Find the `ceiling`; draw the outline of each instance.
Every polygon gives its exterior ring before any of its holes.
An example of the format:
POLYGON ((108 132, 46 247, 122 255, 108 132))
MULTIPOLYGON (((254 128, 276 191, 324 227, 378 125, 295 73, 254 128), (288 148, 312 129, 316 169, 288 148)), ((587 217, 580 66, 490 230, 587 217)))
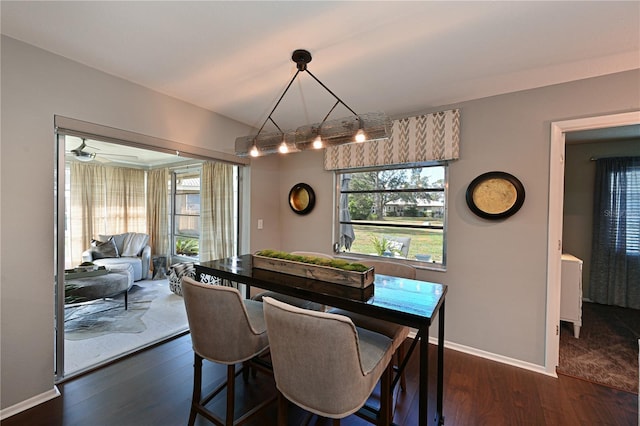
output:
POLYGON ((605 140, 608 141, 618 141, 633 140, 640 141, 640 125, 628 125, 624 126, 586 130, 567 132, 565 136, 565 140, 567 144, 576 143, 591 143, 605 140))
MULTIPOLYGON (((290 58, 293 49, 308 49, 314 57, 308 69, 357 113, 384 111, 393 118, 467 100, 640 68, 640 2, 539 2, 430 2, 306 1, 294 2, 152 1, 130 2, 94 1, 44 2, 0 1, 1 33, 255 127, 261 126, 297 69, 290 58)), ((290 129, 321 121, 336 100, 306 74, 301 74, 272 117, 282 129, 290 129)), ((330 118, 337 118, 350 114, 339 106, 330 118)))
MULTIPOLYGON (((158 167, 172 167, 190 164, 200 163, 201 161, 183 156, 145 149, 119 144, 90 139, 84 139, 85 146, 82 150, 82 152, 96 155, 92 161, 103 164, 108 164, 114 166, 128 167, 150 169, 158 167)), ((73 151, 81 147, 83 141, 80 137, 65 135, 65 159, 68 161, 80 161, 73 151)))

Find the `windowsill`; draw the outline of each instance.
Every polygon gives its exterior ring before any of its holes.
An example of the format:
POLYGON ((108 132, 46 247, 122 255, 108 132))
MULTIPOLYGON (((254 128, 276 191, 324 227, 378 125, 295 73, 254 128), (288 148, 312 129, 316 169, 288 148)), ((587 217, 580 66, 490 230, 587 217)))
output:
POLYGON ((407 259, 403 257, 368 256, 364 255, 348 253, 341 253, 339 254, 335 254, 334 257, 355 262, 362 260, 376 260, 394 262, 410 265, 419 270, 426 270, 440 272, 447 272, 446 266, 433 262, 422 262, 420 261, 407 259))
POLYGON ((192 257, 183 255, 173 255, 171 257, 172 259, 172 263, 181 262, 198 262, 200 258, 196 257, 192 257))

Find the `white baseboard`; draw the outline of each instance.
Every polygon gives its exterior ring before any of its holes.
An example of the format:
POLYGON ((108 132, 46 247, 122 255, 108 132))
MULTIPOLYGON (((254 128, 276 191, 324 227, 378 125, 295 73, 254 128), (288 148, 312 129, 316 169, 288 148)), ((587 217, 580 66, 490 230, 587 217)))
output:
MULTIPOLYGON (((504 356, 463 345, 448 341, 445 338, 445 348, 465 353, 494 361, 513 366, 557 378, 557 374, 548 372, 544 366, 535 364, 504 356)), ((429 336, 429 343, 436 345, 438 344, 437 337, 429 336)), ((416 334, 416 331, 412 329, 408 337, 415 338, 416 334)))
POLYGON ((4 420, 14 415, 29 409, 45 402, 57 397, 61 395, 56 385, 52 389, 6 408, 0 410, 0 420, 4 420))

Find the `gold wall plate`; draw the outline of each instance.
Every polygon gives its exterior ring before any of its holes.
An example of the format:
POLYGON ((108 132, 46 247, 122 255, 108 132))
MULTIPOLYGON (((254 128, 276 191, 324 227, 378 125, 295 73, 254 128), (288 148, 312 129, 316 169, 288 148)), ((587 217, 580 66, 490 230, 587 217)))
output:
POLYGON ((481 175, 477 177, 469 184, 466 194, 466 200, 469 207, 476 215, 488 219, 500 219, 508 217, 516 213, 523 206, 525 195, 524 185, 514 176, 505 172, 493 171, 481 175))
POLYGON ((308 214, 315 206, 315 194, 312 188, 308 184, 302 183, 298 183, 292 187, 289 193, 289 204, 291 209, 296 213, 302 215, 308 214))

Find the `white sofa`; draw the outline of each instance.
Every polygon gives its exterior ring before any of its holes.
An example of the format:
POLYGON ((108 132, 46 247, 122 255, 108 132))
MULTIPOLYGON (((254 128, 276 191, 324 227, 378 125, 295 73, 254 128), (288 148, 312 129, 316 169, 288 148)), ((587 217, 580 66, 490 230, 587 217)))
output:
POLYGON ((126 233, 111 235, 99 235, 97 240, 92 240, 91 247, 82 253, 82 262, 88 262, 107 267, 118 264, 128 264, 132 266, 133 270, 133 280, 136 281, 149 278, 151 255, 151 248, 148 244, 149 240, 148 234, 128 232, 126 233))

